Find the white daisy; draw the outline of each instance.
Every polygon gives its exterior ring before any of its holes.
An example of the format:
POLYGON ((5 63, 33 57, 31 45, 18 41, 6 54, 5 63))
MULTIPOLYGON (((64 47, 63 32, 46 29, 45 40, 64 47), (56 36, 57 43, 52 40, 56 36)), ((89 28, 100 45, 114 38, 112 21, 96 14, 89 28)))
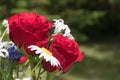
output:
POLYGON ((31 51, 35 51, 36 54, 40 54, 39 57, 40 58, 44 58, 46 61, 47 63, 49 61, 52 66, 60 66, 60 64, 58 60, 53 56, 52 52, 51 52, 45 48, 44 47, 42 48, 39 47, 34 45, 30 45, 32 46, 27 47, 31 49, 31 51))
POLYGON ((9 27, 8 20, 4 19, 2 23, 2 25, 6 27, 7 28, 7 32, 9 35, 9 27))
POLYGON ((74 39, 74 38, 70 32, 71 32, 71 31, 68 26, 69 25, 65 25, 63 19, 57 19, 59 20, 55 19, 52 21, 56 21, 54 23, 55 30, 54 31, 54 35, 55 35, 59 34, 63 29, 64 31, 63 37, 64 36, 65 36, 69 38, 70 39, 74 39))

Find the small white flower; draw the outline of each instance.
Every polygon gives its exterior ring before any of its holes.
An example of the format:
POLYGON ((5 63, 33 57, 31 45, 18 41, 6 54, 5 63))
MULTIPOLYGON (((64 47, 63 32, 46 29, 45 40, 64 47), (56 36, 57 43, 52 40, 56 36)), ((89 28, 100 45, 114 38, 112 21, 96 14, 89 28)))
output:
POLYGON ((12 45, 14 45, 14 43, 6 41, 7 42, 1 42, 0 45, 0 49, 4 49, 2 48, 7 49, 12 45))
POLYGON ((69 25, 64 25, 66 29, 65 28, 65 33, 62 35, 68 37, 69 39, 73 39, 74 41, 74 38, 70 32, 71 32, 71 31, 68 26, 69 25))
POLYGON ((6 27, 9 27, 8 20, 4 19, 2 25, 6 27))
POLYGON ((5 49, 0 49, 0 57, 1 57, 5 58, 9 55, 7 50, 5 49))
POLYGON ((8 20, 4 19, 2 23, 2 25, 6 27, 7 28, 7 32, 9 35, 9 27, 8 20))
POLYGON ((30 77, 22 78, 23 79, 17 78, 14 80, 33 80, 31 76, 30 77))
POLYGON ((0 45, 0 49, 5 48, 8 46, 9 42, 1 42, 0 45))
POLYGON ((54 34, 57 34, 61 32, 61 30, 65 30, 64 23, 63 19, 57 19, 59 20, 55 19, 52 21, 56 21, 54 23, 55 31, 54 29, 54 34))
POLYGON ((1 42, 0 45, 0 56, 4 58, 7 58, 5 57, 9 56, 7 49, 12 45, 14 45, 14 43, 6 41, 7 42, 1 42))
POLYGON ((31 51, 35 51, 36 54, 40 54, 39 57, 40 58, 44 58, 46 61, 47 63, 49 61, 52 66, 60 66, 60 64, 58 60, 52 55, 52 52, 51 52, 45 48, 41 48, 37 46, 33 45, 30 45, 32 46, 27 47, 31 49, 31 51))
POLYGON ((65 31, 63 35, 64 36, 68 37, 70 39, 74 39, 74 38, 70 32, 71 32, 71 31, 68 26, 69 25, 65 25, 63 19, 57 19, 59 20, 55 19, 52 21, 56 21, 54 23, 55 31, 54 29, 54 34, 52 35, 56 35, 59 34, 63 29, 65 31))
POLYGON ((30 77, 24 78, 22 79, 25 80, 32 80, 32 79, 31 75, 30 77))
POLYGON ((1 42, 0 45, 0 57, 6 58, 9 54, 8 53, 7 48, 6 50, 8 43, 9 42, 1 42))

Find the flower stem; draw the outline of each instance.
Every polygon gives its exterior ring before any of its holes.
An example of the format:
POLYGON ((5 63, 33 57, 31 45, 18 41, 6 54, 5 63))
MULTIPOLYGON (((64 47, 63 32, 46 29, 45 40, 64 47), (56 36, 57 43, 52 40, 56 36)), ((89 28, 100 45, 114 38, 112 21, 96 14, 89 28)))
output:
POLYGON ((37 80, 40 78, 40 80, 41 80, 41 78, 40 74, 42 65, 40 64, 39 70, 37 76, 37 80))
POLYGON ((0 39, 1 42, 4 37, 7 31, 7 28, 6 28, 2 35, 0 39))
POLYGON ((45 71, 46 70, 42 71, 43 72, 39 73, 40 75, 44 73, 45 71))
POLYGON ((2 74, 3 80, 7 80, 3 71, 0 66, 0 73, 2 74))
POLYGON ((35 72, 35 70, 41 62, 41 61, 40 59, 36 66, 32 69, 31 73, 33 73, 34 70, 35 72))
POLYGON ((16 77, 19 78, 19 65, 20 64, 16 65, 16 77))
POLYGON ((32 79, 35 80, 35 71, 33 69, 35 65, 34 62, 35 58, 31 56, 29 56, 29 59, 31 71, 29 75, 28 73, 28 77, 31 76, 32 76, 32 79))
POLYGON ((35 66, 34 65, 34 61, 33 63, 34 59, 33 61, 30 60, 31 65, 29 66, 31 66, 31 70, 30 75, 32 75, 33 79, 34 80, 36 80, 35 70, 40 64, 42 60, 41 58, 35 66))

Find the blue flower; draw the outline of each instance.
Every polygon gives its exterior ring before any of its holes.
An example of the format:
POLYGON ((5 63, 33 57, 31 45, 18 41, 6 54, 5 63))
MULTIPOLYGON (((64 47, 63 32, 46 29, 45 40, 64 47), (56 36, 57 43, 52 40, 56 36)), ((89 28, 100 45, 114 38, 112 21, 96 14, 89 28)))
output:
POLYGON ((19 60, 19 58, 23 56, 22 55, 18 50, 17 47, 13 45, 14 46, 10 46, 8 49, 8 53, 9 53, 8 59, 12 61, 13 62, 17 60, 18 62, 19 60))

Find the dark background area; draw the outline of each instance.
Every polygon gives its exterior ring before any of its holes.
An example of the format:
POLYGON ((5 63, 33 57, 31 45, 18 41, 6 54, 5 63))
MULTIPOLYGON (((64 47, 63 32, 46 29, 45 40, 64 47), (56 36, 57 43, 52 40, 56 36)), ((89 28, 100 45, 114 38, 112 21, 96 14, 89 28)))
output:
POLYGON ((12 15, 17 13, 21 13, 22 11, 31 12, 35 12, 38 14, 47 16, 48 19, 51 20, 55 18, 61 18, 65 20, 65 23, 69 25, 69 26, 72 30, 72 32, 78 42, 84 42, 90 40, 90 39, 107 37, 115 37, 120 35, 120 21, 120 0, 61 0, 63 1, 59 0, 21 0, 0 0, 0 19, 1 21, 6 18, 10 17, 12 15))

